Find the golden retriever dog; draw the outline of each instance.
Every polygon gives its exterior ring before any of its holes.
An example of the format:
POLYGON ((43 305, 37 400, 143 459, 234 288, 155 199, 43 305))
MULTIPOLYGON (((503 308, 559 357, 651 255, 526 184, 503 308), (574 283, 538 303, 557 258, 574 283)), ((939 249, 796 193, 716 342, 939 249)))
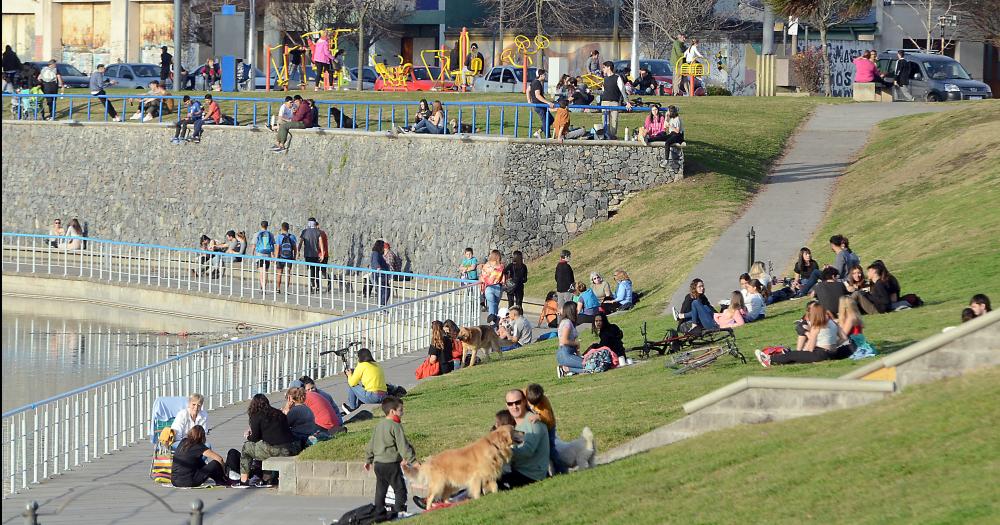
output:
POLYGON ((428 509, 434 502, 444 502, 452 495, 462 489, 466 489, 472 498, 477 499, 484 493, 494 493, 498 491, 497 480, 501 477, 503 465, 511 460, 513 446, 524 442, 524 433, 509 425, 503 425, 467 446, 459 449, 446 450, 428 458, 417 466, 409 465, 403 466, 404 472, 419 485, 427 488, 427 505, 428 509))
POLYGON ((472 353, 472 358, 468 366, 475 366, 475 359, 479 354, 479 350, 484 350, 484 358, 488 358, 491 352, 503 357, 500 351, 501 345, 501 341, 499 337, 490 325, 480 325, 475 327, 464 327, 460 328, 457 338, 463 343, 462 362, 464 367, 466 362, 466 354, 472 353))

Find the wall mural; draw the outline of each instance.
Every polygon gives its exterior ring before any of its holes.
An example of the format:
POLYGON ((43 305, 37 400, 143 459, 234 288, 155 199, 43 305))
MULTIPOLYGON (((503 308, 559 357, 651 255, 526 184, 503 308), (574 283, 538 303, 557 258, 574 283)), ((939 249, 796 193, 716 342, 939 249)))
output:
POLYGON ((97 4, 83 3, 66 3, 61 5, 62 12, 61 39, 62 52, 61 61, 71 64, 84 72, 91 72, 98 63, 108 63, 110 59, 109 39, 110 29, 110 4, 106 3, 97 4))
POLYGON ((173 55, 173 5, 169 3, 141 3, 140 8, 140 28, 139 32, 141 40, 140 54, 139 61, 147 63, 160 64, 161 47, 165 45, 169 47, 168 51, 173 55))

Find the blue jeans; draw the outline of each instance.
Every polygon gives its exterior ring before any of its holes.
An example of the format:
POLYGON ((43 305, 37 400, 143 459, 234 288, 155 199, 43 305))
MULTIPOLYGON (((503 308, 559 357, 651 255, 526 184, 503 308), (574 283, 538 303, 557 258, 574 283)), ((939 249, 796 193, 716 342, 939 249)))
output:
POLYGON ((386 394, 370 392, 364 389, 363 385, 360 383, 356 385, 348 388, 348 397, 347 404, 348 408, 352 410, 357 408, 362 404, 374 404, 381 403, 386 394))
POLYGON ((513 344, 505 346, 501 346, 500 351, 503 352, 514 350, 521 347, 522 345, 518 343, 513 343, 513 344))
POLYGON ((498 284, 485 287, 485 292, 488 314, 497 316, 502 293, 502 287, 498 284))
POLYGON ((423 117, 413 128, 414 133, 444 134, 444 126, 440 127, 436 126, 428 120, 423 117))
POLYGON ((577 352, 575 348, 567 346, 559 346, 556 356, 558 364, 567 368, 570 372, 577 373, 586 373, 587 371, 584 367, 584 363, 583 358, 576 353, 577 352))
POLYGON ((799 281, 800 285, 800 290, 796 293, 795 297, 803 297, 807 295, 811 290, 814 285, 818 282, 821 276, 821 272, 818 269, 813 271, 807 279, 801 280, 799 281))
POLYGON ((552 132, 552 125, 554 121, 554 118, 547 107, 534 107, 533 110, 538 115, 540 120, 539 127, 544 135, 545 136, 551 136, 552 132))
POLYGON ((692 301, 691 306, 692 310, 684 314, 685 318, 699 325, 704 329, 717 329, 719 328, 714 319, 713 310, 699 301, 692 301))

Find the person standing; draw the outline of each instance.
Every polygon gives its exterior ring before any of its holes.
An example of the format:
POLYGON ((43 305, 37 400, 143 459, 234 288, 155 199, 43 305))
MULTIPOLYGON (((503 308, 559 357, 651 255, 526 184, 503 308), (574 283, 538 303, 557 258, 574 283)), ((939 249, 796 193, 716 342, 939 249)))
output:
POLYGON ((18 75, 22 67, 22 64, 19 58, 10 45, 6 45, 2 57, 2 64, 3 78, 5 83, 4 87, 4 91, 6 91, 7 84, 14 84, 15 77, 18 75))
POLYGON ((324 30, 314 47, 312 57, 316 70, 315 87, 315 91, 319 91, 321 82, 324 84, 324 89, 329 85, 332 78, 330 78, 331 72, 331 63, 333 59, 330 50, 327 33, 324 30))
POLYGON ((388 303, 390 290, 388 279, 389 276, 384 272, 390 271, 390 268, 384 257, 385 245, 384 241, 380 239, 375 241, 371 253, 369 267, 372 271, 371 280, 372 287, 377 290, 379 306, 384 306, 388 303))
POLYGON ((366 450, 365 471, 374 471, 376 479, 375 499, 374 504, 378 521, 393 518, 406 511, 407 490, 401 466, 404 461, 408 465, 419 466, 414 449, 406 438, 401 422, 404 412, 403 401, 390 395, 382 400, 381 407, 386 417, 376 424, 366 450), (385 502, 387 490, 391 486, 394 490, 394 499, 391 514, 386 515, 385 502))
MULTIPOLYGON (((601 106, 610 106, 615 107, 624 105, 627 110, 631 110, 631 104, 627 99, 625 95, 626 91, 623 79, 614 70, 614 64, 610 61, 605 61, 602 66, 602 71, 604 75, 603 84, 603 90, 601 98, 601 106)), ((604 124, 604 136, 605 140, 616 140, 617 136, 619 109, 603 111, 605 115, 604 124)))
MULTIPOLYGON (((682 34, 678 34, 671 47, 671 56, 670 63, 671 69, 675 69, 679 63, 685 56, 687 50, 686 41, 686 35, 682 34)), ((674 78, 672 95, 678 96, 683 94, 683 82, 677 80, 680 78, 675 70, 672 78, 674 78)))
POLYGON ((547 79, 547 73, 545 69, 538 69, 536 79, 531 82, 526 98, 528 103, 539 105, 543 104, 547 107, 542 107, 536 106, 532 108, 539 117, 540 129, 534 133, 535 138, 548 137, 551 131, 553 121, 553 117, 549 110, 555 108, 555 104, 545 97, 543 84, 547 79))
MULTIPOLYGON (((273 234, 268 230, 269 222, 265 220, 260 222, 260 230, 257 235, 254 243, 256 256, 265 257, 270 257, 274 249, 275 242, 273 234)), ((259 270, 260 289, 262 293, 266 293, 267 276, 270 266, 270 260, 260 259, 256 262, 259 270)))
POLYGON ((487 261, 482 267, 480 273, 480 280, 483 294, 485 296, 488 314, 496 316, 499 311, 499 302, 501 298, 502 290, 504 279, 504 267, 502 263, 502 256, 498 250, 492 250, 489 255, 487 261))
MULTIPOLYGON (((41 84, 42 92, 47 95, 56 95, 64 86, 63 80, 57 69, 56 60, 52 59, 47 64, 40 72, 37 78, 41 84)), ((54 120, 56 105, 56 96, 45 97, 49 111, 47 120, 54 120)), ((43 119, 45 117, 43 109, 43 119)))
POLYGON ((173 57, 168 51, 168 46, 161 46, 160 65, 160 82, 165 85, 166 80, 170 78, 173 62, 173 57))
POLYGON ((322 264, 321 271, 323 278, 327 281, 326 291, 330 292, 332 288, 332 280, 330 276, 330 269, 326 266, 329 261, 329 255, 330 251, 329 244, 329 238, 326 232, 320 228, 317 221, 317 228, 319 232, 320 240, 320 256, 320 263, 322 264))
MULTIPOLYGON (((295 260, 297 257, 297 241, 294 235, 290 233, 290 225, 286 222, 282 222, 280 228, 280 232, 276 239, 272 257, 284 260, 295 260)), ((281 288, 285 284, 284 273, 285 266, 289 269, 288 273, 289 281, 291 280, 292 267, 291 263, 285 263, 280 261, 276 263, 276 293, 281 293, 281 288)))
POLYGON ((121 120, 115 108, 107 96, 104 87, 116 84, 114 80, 109 80, 104 77, 105 68, 105 64, 98 64, 94 72, 90 75, 89 86, 90 94, 99 98, 103 103, 105 107, 107 115, 115 122, 120 122, 121 120))
MULTIPOLYGON (((300 232, 298 247, 298 251, 302 253, 305 262, 317 264, 321 262, 321 234, 315 217, 310 217, 307 221, 306 228, 300 232)), ((318 292, 320 287, 320 266, 309 265, 310 287, 310 292, 318 292)))
POLYGON ((575 276, 570 261, 571 254, 569 250, 562 250, 560 257, 555 270, 555 275, 557 298, 557 308, 561 311, 564 304, 572 301, 572 298, 575 285, 575 276))
POLYGON ((523 260, 523 253, 520 251, 514 251, 512 255, 512 261, 504 268, 505 284, 508 302, 508 308, 512 308, 516 305, 519 309, 523 306, 524 290, 524 286, 528 279, 528 269, 523 260))
POLYGON ((303 51, 298 48, 289 51, 289 56, 290 70, 288 76, 288 84, 290 89, 296 89, 301 88, 302 70, 301 72, 302 62, 302 57, 303 51), (291 83, 295 80, 295 84, 291 83))
POLYGON ((913 71, 913 67, 911 63, 905 59, 905 53, 902 49, 897 52, 897 59, 894 71, 894 82, 896 95, 893 100, 902 99, 911 102, 915 101, 911 93, 909 86, 909 81, 913 71))

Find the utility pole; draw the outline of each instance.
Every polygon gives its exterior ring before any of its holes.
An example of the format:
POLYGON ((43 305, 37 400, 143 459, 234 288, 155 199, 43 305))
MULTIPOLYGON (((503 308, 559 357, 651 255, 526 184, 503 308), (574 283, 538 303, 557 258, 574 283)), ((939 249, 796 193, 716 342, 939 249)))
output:
POLYGON ((619 32, 620 22, 620 14, 621 0, 611 0, 613 4, 613 26, 612 30, 613 48, 613 55, 615 60, 621 59, 620 44, 620 36, 619 32))
POLYGON ((774 17, 774 13, 767 3, 768 2, 764 2, 764 8, 762 28, 762 55, 770 55, 774 54, 773 47, 774 17))
POLYGON ((638 48, 639 22, 639 0, 633 0, 633 15, 631 49, 631 71, 633 80, 638 79, 639 74, 638 69, 639 65, 638 48))
POLYGON ((173 89, 178 92, 182 86, 181 71, 182 50, 181 33, 181 0, 174 0, 174 45, 173 68, 173 89))
MULTIPOLYGON (((249 0, 249 28, 247 52, 247 63, 252 66, 256 65, 256 42, 257 38, 256 23, 256 13, 255 0, 249 0)), ((251 69, 250 78, 250 89, 253 90, 255 89, 254 73, 251 69)), ((264 80, 269 84, 269 79, 264 80)))

